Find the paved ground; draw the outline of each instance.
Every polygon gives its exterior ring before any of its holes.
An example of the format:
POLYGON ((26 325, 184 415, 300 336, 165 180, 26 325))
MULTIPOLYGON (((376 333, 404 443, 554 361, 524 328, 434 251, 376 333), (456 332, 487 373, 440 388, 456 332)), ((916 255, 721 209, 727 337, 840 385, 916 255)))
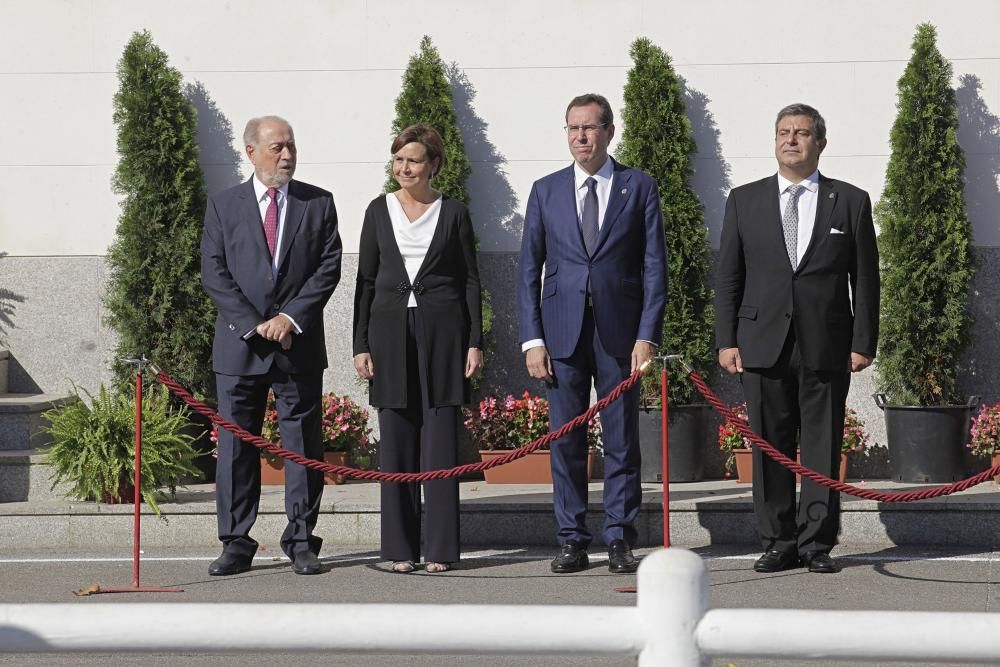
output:
MULTIPOLYGON (((70 591, 95 583, 105 586, 128 585, 132 581, 129 554, 4 552, 0 560, 0 603, 63 602, 97 607, 110 603, 151 602, 358 602, 633 605, 634 595, 614 592, 615 587, 634 584, 635 577, 609 575, 598 551, 590 571, 576 575, 553 576, 548 570, 549 550, 511 549, 467 552, 461 568, 443 575, 420 573, 406 576, 389 573, 373 548, 354 548, 323 553, 328 569, 317 577, 294 576, 286 562, 266 544, 251 572, 231 578, 207 577, 206 566, 217 555, 214 549, 174 551, 162 548, 144 555, 142 583, 183 587, 182 594, 101 595, 76 599, 70 591)), ((745 548, 698 548, 710 570, 712 607, 876 609, 992 612, 1000 609, 1000 552, 973 553, 970 549, 919 549, 909 548, 837 550, 844 568, 838 575, 813 575, 801 569, 774 575, 759 575, 749 569, 756 555, 745 548)), ((296 655, 296 664, 379 665, 634 665, 634 659, 545 657, 340 655, 296 655)), ((291 662, 291 656, 226 654, 117 656, 101 655, 0 655, 0 664, 35 665, 126 665, 270 665, 291 662)), ((713 665, 763 666, 796 664, 791 662, 733 660, 714 660, 713 665)))

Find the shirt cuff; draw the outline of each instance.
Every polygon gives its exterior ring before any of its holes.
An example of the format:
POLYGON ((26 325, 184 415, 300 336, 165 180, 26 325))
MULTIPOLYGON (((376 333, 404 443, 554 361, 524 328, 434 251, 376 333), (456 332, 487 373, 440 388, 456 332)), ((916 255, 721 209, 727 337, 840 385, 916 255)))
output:
POLYGON ((301 334, 302 330, 293 318, 286 313, 282 312, 279 314, 287 318, 292 324, 296 334, 301 334))
POLYGON ((544 339, 532 339, 522 343, 522 352, 526 352, 530 349, 537 347, 544 347, 545 345, 544 339))

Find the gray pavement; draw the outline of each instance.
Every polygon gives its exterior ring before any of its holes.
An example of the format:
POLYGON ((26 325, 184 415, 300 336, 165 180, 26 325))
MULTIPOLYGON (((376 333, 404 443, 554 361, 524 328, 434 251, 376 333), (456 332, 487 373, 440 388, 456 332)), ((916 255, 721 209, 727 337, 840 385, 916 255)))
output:
MULTIPOLYGON (((376 546, 324 549, 325 573, 310 578, 293 575, 286 560, 266 547, 255 561, 253 571, 229 578, 207 577, 206 568, 217 549, 146 549, 142 567, 142 584, 182 587, 184 593, 100 595, 76 598, 70 592, 94 583, 107 587, 131 584, 132 564, 127 550, 42 552, 6 549, 0 557, 0 602, 67 602, 83 605, 141 602, 357 602, 634 605, 635 595, 615 592, 616 587, 635 584, 635 577, 608 574, 601 550, 591 549, 593 564, 590 570, 576 575, 552 575, 547 568, 553 550, 534 548, 467 549, 460 568, 445 574, 394 575, 378 558, 376 546)), ((695 549, 709 566, 712 607, 868 609, 995 612, 1000 608, 1000 552, 968 549, 893 547, 885 549, 840 548, 836 552, 844 571, 835 575, 815 575, 800 569, 773 575, 755 574, 750 568, 758 553, 745 547, 718 546, 695 549)), ((606 657, 322 655, 163 654, 151 655, 0 655, 0 664, 35 665, 162 665, 182 663, 196 665, 264 665, 294 663, 308 665, 634 665, 633 658, 610 659, 606 657)), ((764 666, 796 664, 794 662, 715 660, 712 665, 764 666)))
MULTIPOLYGON (((842 544, 886 548, 899 545, 960 545, 989 550, 1000 545, 1000 494, 992 480, 951 496, 905 504, 889 504, 842 495, 842 544)), ((27 543, 57 551, 67 549, 106 549, 131 543, 132 505, 102 505, 56 497, 18 502, 0 502, 0 556, 7 546, 27 543)), ((551 485, 491 485, 481 481, 461 482, 461 535, 464 545, 490 546, 553 546, 556 532, 552 510, 551 485)), ((676 545, 692 547, 722 544, 752 544, 756 543, 750 485, 723 480, 670 485, 671 536, 676 545)), ((154 516, 143 506, 143 543, 152 548, 213 546, 216 542, 215 498, 212 485, 196 485, 179 491, 176 502, 162 502, 162 519, 154 516)), ((350 483, 325 488, 317 532, 334 545, 363 545, 379 542, 378 484, 350 483)), ((646 483, 637 524, 639 546, 663 544, 662 486, 646 483)), ((285 525, 282 487, 264 487, 254 537, 266 543, 280 534, 285 525)), ((601 533, 601 482, 590 484, 590 526, 595 535, 601 533)), ((898 484, 887 480, 855 481, 860 488, 896 491, 924 489, 931 485, 898 484)))

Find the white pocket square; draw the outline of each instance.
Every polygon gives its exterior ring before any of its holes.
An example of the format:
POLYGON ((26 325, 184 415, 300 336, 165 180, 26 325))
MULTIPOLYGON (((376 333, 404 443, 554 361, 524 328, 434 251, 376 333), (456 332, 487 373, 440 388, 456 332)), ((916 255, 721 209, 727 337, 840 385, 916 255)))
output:
POLYGON ((831 228, 830 231, 831 234, 844 234, 846 233, 842 230, 835 228, 831 228))

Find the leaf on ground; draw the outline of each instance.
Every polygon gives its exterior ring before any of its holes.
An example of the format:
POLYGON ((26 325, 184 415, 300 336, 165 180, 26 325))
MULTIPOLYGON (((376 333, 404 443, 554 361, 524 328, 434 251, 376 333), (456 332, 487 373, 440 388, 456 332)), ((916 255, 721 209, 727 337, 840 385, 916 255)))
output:
POLYGON ((87 596, 100 593, 101 591, 99 584, 92 584, 79 590, 73 591, 74 596, 87 596))

